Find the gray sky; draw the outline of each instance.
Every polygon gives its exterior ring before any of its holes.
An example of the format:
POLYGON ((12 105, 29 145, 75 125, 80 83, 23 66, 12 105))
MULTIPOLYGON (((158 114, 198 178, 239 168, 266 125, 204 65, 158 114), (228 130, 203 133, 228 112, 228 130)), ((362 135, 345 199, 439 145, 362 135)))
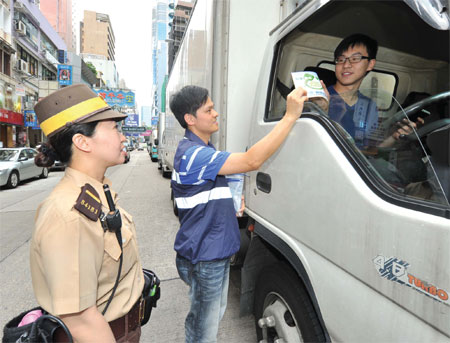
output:
POLYGON ((79 53, 79 23, 83 18, 83 11, 88 10, 109 15, 114 33, 116 48, 115 54, 116 60, 116 66, 119 73, 119 77, 124 79, 128 88, 133 89, 136 93, 136 100, 140 111, 140 107, 144 105, 150 106, 152 102, 151 92, 152 88, 151 39, 152 12, 153 0, 128 0, 124 1, 116 0, 72 0, 73 2, 75 31, 77 32, 77 50, 79 53))

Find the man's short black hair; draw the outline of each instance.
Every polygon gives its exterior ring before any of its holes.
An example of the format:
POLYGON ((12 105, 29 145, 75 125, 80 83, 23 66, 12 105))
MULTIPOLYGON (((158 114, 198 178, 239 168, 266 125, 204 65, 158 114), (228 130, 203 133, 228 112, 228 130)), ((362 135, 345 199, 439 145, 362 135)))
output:
POLYGON ((207 89, 200 87, 191 85, 184 87, 180 90, 172 95, 170 99, 170 108, 174 114, 180 124, 183 128, 187 128, 187 124, 184 119, 184 114, 191 114, 195 116, 198 109, 207 102, 209 93, 207 89))
POLYGON ((363 34, 357 33, 358 34, 353 34, 343 39, 336 48, 334 54, 335 59, 342 55, 348 49, 358 45, 362 45, 366 47, 368 54, 369 59, 376 59, 378 48, 378 44, 376 40, 368 36, 363 34))

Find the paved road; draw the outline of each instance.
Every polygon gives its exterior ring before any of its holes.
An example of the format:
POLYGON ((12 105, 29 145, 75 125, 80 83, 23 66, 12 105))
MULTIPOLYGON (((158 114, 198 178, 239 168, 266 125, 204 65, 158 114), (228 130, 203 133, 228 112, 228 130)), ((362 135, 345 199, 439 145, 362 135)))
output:
MULTIPOLYGON (((112 181, 114 190, 119 193, 121 206, 131 213, 136 224, 141 255, 143 266, 154 270, 162 281, 162 297, 152 315, 150 322, 144 327, 141 342, 184 342, 184 320, 189 306, 187 294, 188 289, 178 277, 174 261, 173 243, 178 227, 178 220, 172 213, 169 189, 169 180, 163 179, 145 151, 133 151, 130 163, 109 169, 107 175, 112 181)), ((33 219, 37 206, 48 194, 62 176, 64 172, 51 172, 48 179, 30 181, 22 184, 15 190, 0 190, 0 276, 1 280, 0 297, 1 306, 0 325, 2 329, 6 321, 19 313, 36 305, 32 290, 29 266, 29 243, 33 226, 33 219)), ((239 318, 239 291, 237 287, 237 275, 233 272, 229 293, 229 305, 219 330, 218 342, 230 343, 255 342, 254 318, 250 316, 239 318)))

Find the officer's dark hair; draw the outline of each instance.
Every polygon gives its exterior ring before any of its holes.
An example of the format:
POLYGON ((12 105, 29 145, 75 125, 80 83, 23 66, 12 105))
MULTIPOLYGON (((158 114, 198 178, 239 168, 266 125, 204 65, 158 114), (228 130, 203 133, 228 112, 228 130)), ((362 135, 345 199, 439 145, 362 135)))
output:
POLYGON ((208 98, 209 93, 207 89, 197 86, 190 85, 184 87, 180 90, 172 95, 170 99, 170 108, 173 113, 180 124, 183 128, 187 128, 187 124, 184 119, 184 114, 191 114, 195 116, 197 111, 201 106, 205 104, 208 98))
POLYGON ((378 44, 376 40, 368 36, 363 34, 357 33, 358 34, 353 34, 343 39, 336 48, 334 54, 335 59, 342 55, 348 49, 358 45, 362 45, 366 47, 368 54, 369 59, 376 59, 378 48, 378 44))
POLYGON ((48 142, 42 143, 38 149, 39 154, 35 156, 35 164, 40 167, 49 167, 53 165, 56 160, 58 160, 63 163, 71 162, 72 154, 72 139, 75 134, 81 134, 87 137, 93 137, 98 121, 94 122, 86 123, 76 123, 69 126, 49 137, 48 142))

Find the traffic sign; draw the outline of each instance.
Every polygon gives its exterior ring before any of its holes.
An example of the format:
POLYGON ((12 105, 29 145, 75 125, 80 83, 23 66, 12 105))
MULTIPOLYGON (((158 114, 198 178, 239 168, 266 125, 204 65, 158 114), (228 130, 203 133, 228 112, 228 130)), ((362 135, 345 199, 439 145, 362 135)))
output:
POLYGON ((135 126, 137 127, 131 126, 122 126, 122 132, 135 133, 142 133, 146 131, 147 130, 146 127, 141 127, 135 126))

